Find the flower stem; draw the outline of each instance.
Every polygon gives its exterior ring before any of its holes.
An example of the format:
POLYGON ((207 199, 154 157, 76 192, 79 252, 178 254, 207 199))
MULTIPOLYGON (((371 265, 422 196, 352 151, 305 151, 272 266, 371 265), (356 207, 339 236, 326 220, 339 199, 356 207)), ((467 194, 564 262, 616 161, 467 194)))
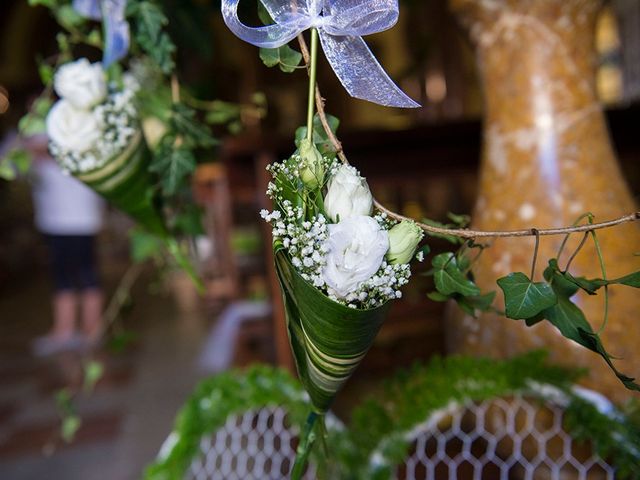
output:
POLYGON ((316 438, 315 429, 315 425, 319 415, 315 412, 311 412, 308 417, 304 428, 300 436, 300 442, 297 449, 296 456, 291 476, 291 480, 300 480, 305 471, 309 454, 316 438))
POLYGON ((315 102, 316 79, 317 67, 318 45, 318 33, 316 28, 311 28, 311 41, 309 67, 309 86, 308 105, 307 128, 307 139, 312 142, 313 140, 313 122, 315 102))

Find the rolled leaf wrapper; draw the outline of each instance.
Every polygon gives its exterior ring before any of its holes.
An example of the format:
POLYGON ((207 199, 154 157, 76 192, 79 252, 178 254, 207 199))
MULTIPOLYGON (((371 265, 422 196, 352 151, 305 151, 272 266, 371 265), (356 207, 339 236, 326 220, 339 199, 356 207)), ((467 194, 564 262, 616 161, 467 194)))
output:
POLYGON ((86 172, 70 172, 77 178, 102 196, 109 202, 125 213, 152 233, 162 237, 167 237, 167 231, 160 208, 156 201, 153 191, 154 180, 149 169, 151 154, 142 134, 139 130, 124 150, 100 167, 86 172))
POLYGON ((364 310, 349 308, 330 299, 319 290, 302 278, 291 262, 283 246, 277 242, 274 246, 276 270, 283 296, 289 337, 298 373, 305 388, 309 394, 316 413, 323 414, 328 411, 336 395, 361 362, 372 344, 385 318, 391 303, 389 302, 377 308, 364 310))

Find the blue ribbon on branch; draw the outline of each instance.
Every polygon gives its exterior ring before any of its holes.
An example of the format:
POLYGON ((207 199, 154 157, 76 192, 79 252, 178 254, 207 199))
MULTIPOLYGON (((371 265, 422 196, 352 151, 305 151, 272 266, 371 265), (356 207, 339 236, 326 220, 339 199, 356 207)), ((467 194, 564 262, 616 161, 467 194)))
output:
POLYGON ((81 15, 90 19, 103 22, 104 28, 105 45, 102 62, 105 69, 114 63, 125 57, 128 53, 130 41, 130 30, 129 25, 125 18, 125 12, 127 0, 73 0, 73 8, 81 15))
POLYGON ((421 106, 407 96, 389 77, 361 37, 389 29, 397 22, 399 11, 398 0, 260 0, 275 23, 261 27, 250 27, 242 23, 238 17, 238 0, 222 0, 222 13, 225 22, 232 32, 244 41, 263 48, 277 48, 289 42, 302 32, 311 28, 317 28, 323 50, 330 64, 340 81, 351 96, 382 105, 407 108, 413 108, 421 106))

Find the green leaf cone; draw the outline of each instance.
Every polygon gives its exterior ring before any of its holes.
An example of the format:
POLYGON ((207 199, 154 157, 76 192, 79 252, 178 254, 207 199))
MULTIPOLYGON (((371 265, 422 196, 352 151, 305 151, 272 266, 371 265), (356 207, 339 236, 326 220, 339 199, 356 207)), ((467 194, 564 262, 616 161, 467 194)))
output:
POLYGON ((276 269, 282 290, 290 341, 299 375, 302 382, 310 396, 313 405, 317 413, 324 414, 329 408, 338 392, 358 366, 371 346, 384 320, 390 306, 390 302, 374 309, 363 310, 350 308, 333 301, 302 278, 290 261, 283 247, 277 243, 274 247, 276 269))
POLYGON ((149 169, 151 154, 141 134, 139 132, 132 140, 129 146, 120 154, 101 167, 92 171, 73 175, 102 196, 110 203, 131 217, 142 226, 151 232, 162 237, 166 236, 167 232, 160 209, 155 200, 153 192, 154 179, 149 169))

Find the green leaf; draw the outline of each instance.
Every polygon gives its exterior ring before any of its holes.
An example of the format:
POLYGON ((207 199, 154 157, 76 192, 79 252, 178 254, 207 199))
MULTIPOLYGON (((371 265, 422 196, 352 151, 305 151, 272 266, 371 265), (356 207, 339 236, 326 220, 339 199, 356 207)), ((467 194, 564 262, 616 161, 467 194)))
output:
POLYGON ((311 398, 316 412, 326 412, 332 403, 336 394, 357 367, 372 344, 391 304, 390 301, 379 307, 367 310, 353 309, 332 300, 302 278, 290 261, 281 245, 277 243, 274 247, 276 270, 283 294, 288 330, 295 361, 300 378, 311 398))
POLYGON ((174 147, 173 142, 171 137, 165 137, 164 141, 156 154, 150 167, 150 170, 159 174, 160 178, 160 185, 164 194, 168 196, 176 194, 185 183, 189 175, 195 170, 197 163, 194 155, 192 151, 184 146, 174 147))
POLYGON ((23 149, 13 149, 7 153, 5 157, 0 158, 0 178, 7 180, 14 180, 18 174, 24 174, 29 170, 32 158, 30 153, 23 149))
POLYGON ((170 123, 172 127, 177 134, 187 145, 197 147, 211 147, 219 143, 212 135, 209 129, 204 125, 198 121, 196 111, 181 103, 173 105, 170 123))
POLYGON ((610 284, 619 284, 628 286, 636 288, 640 288, 640 271, 638 271, 617 279, 607 281, 610 284))
POLYGON ((557 301, 557 297, 550 285, 545 282, 533 282, 523 273, 517 272, 501 278, 496 281, 504 293, 506 309, 506 317, 513 319, 526 319, 534 317, 544 310, 554 305, 557 301))
POLYGON ((64 441, 70 444, 74 439, 77 432, 81 426, 82 422, 78 415, 70 415, 64 417, 62 421, 61 431, 61 435, 64 441))
POLYGON ((451 299, 452 297, 448 295, 445 295, 437 291, 435 291, 427 293, 427 297, 433 301, 438 302, 445 302, 451 299))
MULTIPOLYGON (((446 241, 454 245, 459 245, 464 244, 466 240, 461 237, 440 233, 431 232, 427 231, 426 234, 432 237, 441 239, 446 241)), ((441 228, 459 228, 456 224, 446 224, 433 220, 425 218, 421 221, 424 223, 431 226, 441 228)))
POLYGON ((136 2, 130 2, 128 6, 127 14, 134 17, 134 25, 135 37, 138 43, 149 56, 160 68, 166 74, 171 73, 175 66, 172 56, 176 48, 169 36, 163 29, 168 23, 168 19, 160 7, 150 1, 138 1, 136 2))
POLYGON ((202 223, 202 218, 203 212, 202 208, 194 204, 190 204, 175 216, 173 223, 173 227, 181 234, 192 236, 201 235, 205 233, 202 223))
POLYGON ((600 355, 627 389, 640 391, 640 385, 633 383, 635 379, 623 374, 616 369, 611 360, 610 356, 605 349, 598 335, 593 330, 580 308, 570 300, 571 290, 567 288, 564 282, 568 282, 563 276, 556 274, 554 277, 551 285, 555 292, 558 300, 555 305, 543 311, 542 314, 547 320, 557 328, 564 337, 571 340, 600 355))
POLYGON ((18 127, 20 134, 27 137, 46 132, 45 119, 52 105, 51 99, 46 97, 39 97, 33 104, 30 112, 21 118, 19 122, 18 127))
POLYGON ((84 383, 83 387, 84 391, 88 393, 92 391, 97 383, 102 377, 104 373, 104 367, 102 363, 95 361, 89 361, 84 367, 84 383))
POLYGON ((442 294, 447 295, 458 293, 464 296, 476 296, 481 294, 480 290, 460 269, 455 256, 452 252, 448 252, 440 254, 433 258, 432 263, 434 270, 433 274, 436 288, 442 294))
POLYGON ((259 54, 260 58, 267 67, 279 66, 280 70, 286 73, 291 73, 299 66, 302 59, 302 54, 287 45, 284 45, 277 48, 260 48, 259 54))
POLYGON ((447 213, 447 218, 453 222, 458 228, 463 228, 469 225, 471 218, 469 215, 463 214, 457 214, 450 212, 447 213))
POLYGON ((85 18, 76 12, 72 5, 68 4, 69 5, 63 5, 56 9, 55 13, 56 15, 56 19, 61 26, 68 30, 73 30, 85 22, 85 18))
MULTIPOLYGON (((319 116, 316 113, 313 120, 313 142, 317 149, 324 155, 331 154, 336 154, 335 150, 326 133, 319 116)), ((307 137, 307 126, 302 126, 297 129, 295 133, 295 143, 298 148, 300 147, 300 142, 307 137)), ((340 122, 338 118, 331 115, 326 115, 328 125, 331 131, 335 134, 339 126, 340 122)))
POLYGON ((130 239, 130 243, 131 257, 134 262, 142 262, 150 258, 158 257, 161 253, 164 245, 162 239, 144 229, 137 228, 132 230, 129 235, 130 239))

